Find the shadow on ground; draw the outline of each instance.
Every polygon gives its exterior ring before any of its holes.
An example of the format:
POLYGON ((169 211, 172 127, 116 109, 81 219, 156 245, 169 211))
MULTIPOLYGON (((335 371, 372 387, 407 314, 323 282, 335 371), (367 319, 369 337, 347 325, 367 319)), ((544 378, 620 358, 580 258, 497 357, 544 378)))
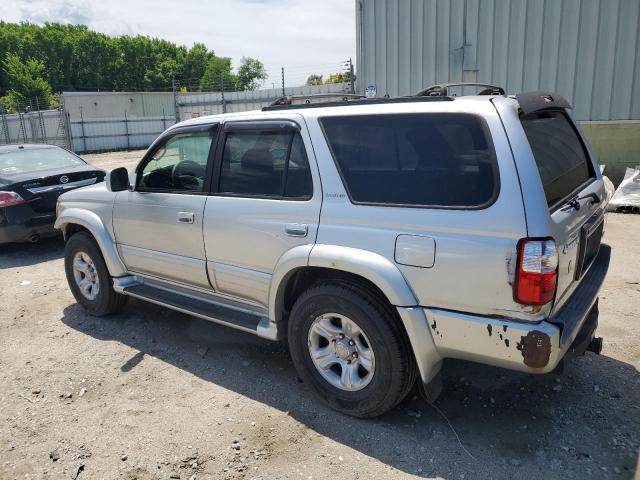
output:
POLYGON ((440 476, 449 478, 510 478, 543 473, 545 477, 582 478, 589 474, 596 478, 631 478, 636 467, 639 438, 640 375, 634 367, 603 355, 587 354, 566 367, 564 375, 533 376, 460 361, 451 361, 444 367, 445 388, 433 408, 413 393, 392 412, 373 420, 360 420, 344 416, 325 407, 313 398, 309 390, 299 382, 287 351, 283 346, 193 317, 133 300, 121 314, 103 320, 88 316, 76 305, 66 307, 62 321, 68 326, 102 341, 119 341, 139 351, 120 368, 124 372, 134 369, 145 355, 153 356, 199 377, 284 412, 316 432, 402 471, 423 476, 440 476), (444 415, 448 419, 462 443, 458 442, 444 415), (197 352, 209 348, 203 359, 197 352))
POLYGON ((56 236, 43 239, 36 243, 13 243, 0 245, 0 270, 9 268, 22 267, 33 265, 51 260, 62 258, 64 254, 64 242, 62 236, 56 236))

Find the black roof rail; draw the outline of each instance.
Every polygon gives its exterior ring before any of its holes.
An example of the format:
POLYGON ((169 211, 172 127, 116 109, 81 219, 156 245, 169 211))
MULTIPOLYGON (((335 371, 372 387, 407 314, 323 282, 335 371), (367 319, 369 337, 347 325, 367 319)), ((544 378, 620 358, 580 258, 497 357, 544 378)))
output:
POLYGON ((453 101, 452 97, 438 97, 434 96, 422 97, 408 96, 410 97, 380 98, 360 98, 352 100, 302 104, 283 104, 271 105, 263 107, 262 111, 286 110, 293 109, 319 108, 341 106, 357 106, 381 104, 402 103, 428 102, 437 101, 453 101))
POLYGON ((279 98, 272 102, 269 106, 291 105, 296 101, 303 101, 303 104, 309 104, 314 103, 313 100, 328 99, 336 98, 346 102, 350 100, 364 98, 364 96, 356 94, 336 92, 338 93, 323 93, 304 95, 305 94, 295 95, 287 95, 279 98))
POLYGON ((483 87, 484 89, 477 94, 480 95, 505 95, 505 90, 501 87, 488 84, 468 82, 461 82, 459 83, 448 83, 433 85, 422 90, 416 93, 415 96, 420 97, 427 96, 444 97, 448 96, 448 89, 452 87, 483 87))

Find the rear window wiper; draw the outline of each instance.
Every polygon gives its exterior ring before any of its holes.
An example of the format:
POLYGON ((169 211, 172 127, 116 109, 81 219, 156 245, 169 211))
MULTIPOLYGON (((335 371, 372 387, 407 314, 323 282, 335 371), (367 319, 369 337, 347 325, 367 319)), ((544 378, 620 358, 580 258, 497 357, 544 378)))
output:
POLYGON ((582 196, 576 196, 569 199, 565 202, 566 207, 574 208, 576 210, 580 210, 581 206, 581 201, 586 199, 590 199, 592 204, 600 203, 601 199, 596 193, 593 192, 582 196))

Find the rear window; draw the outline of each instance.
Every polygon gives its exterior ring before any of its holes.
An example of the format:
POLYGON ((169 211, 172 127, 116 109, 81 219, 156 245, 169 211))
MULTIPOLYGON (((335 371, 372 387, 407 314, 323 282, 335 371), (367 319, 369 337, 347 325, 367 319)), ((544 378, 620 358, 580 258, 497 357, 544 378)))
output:
POLYGON ((61 148, 26 148, 0 152, 0 175, 9 175, 53 169, 62 168, 73 167, 86 164, 83 160, 69 152, 61 148))
POLYGON ((533 152, 543 185, 547 201, 550 207, 569 196, 595 176, 592 165, 588 158, 584 147, 573 126, 568 119, 565 113, 558 111, 549 111, 526 115, 521 117, 523 127, 533 152))
POLYGON ((498 171, 495 156, 486 126, 481 118, 472 114, 440 113, 436 114, 397 114, 327 117, 320 119, 325 135, 350 197, 355 203, 451 208, 481 208, 487 206, 495 200, 499 189, 498 171))

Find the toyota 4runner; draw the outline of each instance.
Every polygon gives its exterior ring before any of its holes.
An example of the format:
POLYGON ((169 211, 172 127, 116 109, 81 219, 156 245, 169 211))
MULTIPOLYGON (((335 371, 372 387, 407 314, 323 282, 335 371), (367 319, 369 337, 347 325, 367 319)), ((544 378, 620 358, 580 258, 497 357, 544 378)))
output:
POLYGON ((446 84, 420 92, 420 96, 391 99, 355 99, 300 105, 285 100, 259 111, 218 115, 187 120, 168 129, 150 147, 131 176, 123 167, 111 172, 104 183, 63 194, 58 201, 56 227, 65 234, 65 272, 74 297, 93 316, 117 312, 131 296, 274 340, 287 341, 298 376, 328 405, 352 416, 373 417, 393 408, 406 396, 417 380, 429 400, 440 392, 442 360, 449 358, 465 359, 529 373, 557 372, 567 357, 601 349, 602 339, 594 337, 598 316, 597 297, 609 265, 610 248, 602 243, 606 197, 599 167, 578 127, 568 114, 569 105, 559 94, 538 92, 507 96, 498 87, 488 87, 478 96, 450 96, 446 84))

